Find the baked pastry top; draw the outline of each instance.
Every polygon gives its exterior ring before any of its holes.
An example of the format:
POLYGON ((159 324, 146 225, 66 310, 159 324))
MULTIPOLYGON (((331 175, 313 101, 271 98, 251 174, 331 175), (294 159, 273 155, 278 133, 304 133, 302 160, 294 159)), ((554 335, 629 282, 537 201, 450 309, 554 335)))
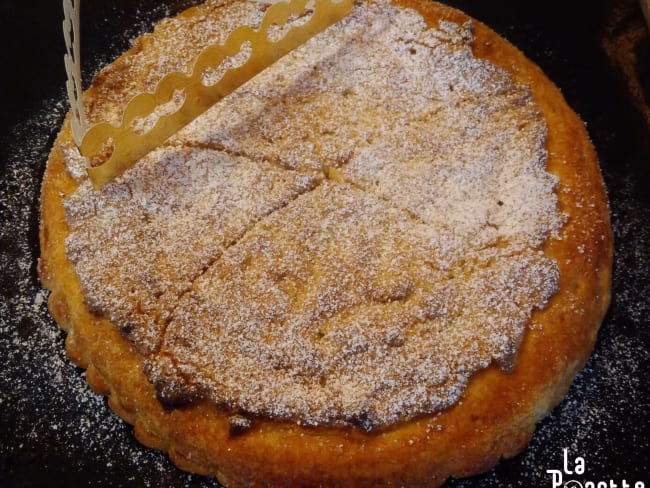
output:
MULTIPOLYGON (((112 408, 133 424, 143 443, 166 449, 180 466, 218 477, 228 484, 312 484, 441 483, 447 476, 477 473, 525 446, 537 420, 558 401, 589 354, 609 299, 611 243, 606 200, 595 155, 582 125, 544 75, 508 43, 459 12, 432 2, 358 2, 352 14, 269 67, 99 192, 85 179, 84 166, 65 125, 50 158, 43 185, 41 277, 51 292, 51 310, 67 330, 69 355, 88 369, 89 383, 113 399, 112 408), (336 444, 338 455, 322 447, 336 444)), ((169 71, 186 69, 203 46, 223 39, 237 24, 259 24, 265 8, 256 2, 207 3, 165 22, 99 75, 86 95, 90 121, 117 121, 123 104, 138 91, 149 90, 169 71)), ((218 72, 205 72, 205 83, 218 79, 218 72)))

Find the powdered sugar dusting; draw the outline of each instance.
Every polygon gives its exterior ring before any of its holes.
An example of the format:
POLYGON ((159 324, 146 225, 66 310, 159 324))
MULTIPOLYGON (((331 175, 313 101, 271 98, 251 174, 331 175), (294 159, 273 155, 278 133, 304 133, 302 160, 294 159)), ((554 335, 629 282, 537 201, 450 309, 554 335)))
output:
POLYGON ((71 142, 62 144, 61 149, 64 155, 64 160, 66 164, 66 168, 71 177, 77 182, 81 182, 87 178, 87 160, 80 153, 78 148, 71 142))
POLYGON ((96 192, 87 180, 65 203, 66 215, 71 231, 66 243, 66 254, 75 265, 81 280, 86 302, 91 309, 105 314, 114 322, 145 352, 152 352, 157 346, 165 324, 180 295, 190 288, 192 282, 254 223, 283 205, 297 195, 312 188, 319 180, 318 174, 289 172, 271 167, 264 168, 241 157, 236 158, 211 150, 170 148, 153 152, 120 179, 96 192))
POLYGON ((452 270, 438 268, 439 250, 424 238, 430 231, 427 225, 413 223, 406 213, 349 185, 326 182, 314 191, 301 196, 251 230, 201 277, 174 310, 161 352, 148 362, 151 374, 162 398, 171 402, 188 391, 206 391, 215 402, 256 414, 293 419, 309 424, 351 422, 368 429, 451 404, 458 399, 470 374, 495 360, 509 364, 533 309, 543 306, 557 283, 557 270, 547 258, 536 253, 504 254, 505 249, 490 249, 467 256, 467 263, 452 270), (499 267, 485 264, 493 260, 499 262, 499 267))
MULTIPOLYGON (((57 101, 48 100, 27 120, 16 121, 16 130, 3 135, 0 170, 0 354, 3 364, 0 374, 0 484, 38 486, 52 482, 99 486, 218 486, 215 480, 181 473, 163 455, 136 443, 129 427, 119 420, 99 397, 90 392, 79 369, 68 363, 63 347, 63 335, 40 302, 44 295, 34 271, 37 257, 38 196, 40 175, 48 153, 48 138, 56 132, 66 109, 63 91, 57 101)), ((648 200, 634 194, 647 195, 647 181, 636 170, 623 180, 606 170, 616 242, 613 306, 599 334, 600 340, 586 369, 577 377, 565 401, 541 422, 527 451, 513 460, 504 461, 489 474, 464 480, 451 480, 444 486, 457 487, 548 486, 550 479, 546 469, 562 469, 562 448, 571 447, 571 455, 585 456, 591 480, 648 479, 644 461, 650 452, 647 430, 650 401, 647 389, 650 301, 650 209, 648 200)), ((628 153, 615 151, 624 139, 610 114, 589 121, 594 142, 601 148, 604 168, 619 168, 630 162, 628 153)), ((569 70, 563 88, 584 104, 597 104, 569 70)), ((533 38, 530 44, 522 43, 531 53, 542 49, 548 39, 529 29, 521 38, 533 38)), ((541 58, 555 57, 582 69, 583 64, 568 51, 558 48, 541 58)), ((622 93, 607 88, 608 97, 626 110, 622 93)), ((602 72, 590 64, 587 78, 602 72)), ((104 59, 118 54, 113 44, 104 59)), ((647 152, 641 152, 645 164, 647 152)))
MULTIPOLYGON (((458 400, 470 375, 495 361, 509 369, 533 309, 542 308, 558 286, 558 267, 537 250, 562 224, 554 191, 556 179, 545 172, 545 123, 527 88, 515 84, 506 72, 472 56, 472 26, 443 23, 431 30, 417 12, 379 2, 357 5, 354 13, 267 69, 99 193, 86 182, 64 203, 71 232, 65 246, 79 276, 88 306, 112 319, 147 357, 147 371, 162 399, 173 403, 201 394, 239 411, 295 420, 306 424, 351 423, 370 429, 447 407, 458 400)), ((262 7, 235 3, 215 16, 209 3, 206 15, 164 21, 158 29, 165 39, 146 38, 153 48, 128 56, 116 75, 123 86, 135 75, 150 80, 180 66, 181 59, 167 60, 169 35, 191 29, 190 43, 208 43, 234 23, 256 24, 262 7)), ((110 86, 111 68, 103 74, 110 86)))
POLYGON ((361 7, 323 35, 314 38, 248 83, 178 135, 183 143, 207 145, 232 151, 244 151, 255 160, 277 161, 290 168, 340 168, 337 177, 375 193, 429 223, 452 229, 463 240, 482 247, 503 238, 541 245, 550 231, 556 232, 563 222, 556 214, 555 178, 545 172, 545 123, 527 88, 513 83, 506 72, 472 56, 472 25, 461 26, 445 22, 436 29, 427 29, 422 18, 413 11, 380 4, 361 7))

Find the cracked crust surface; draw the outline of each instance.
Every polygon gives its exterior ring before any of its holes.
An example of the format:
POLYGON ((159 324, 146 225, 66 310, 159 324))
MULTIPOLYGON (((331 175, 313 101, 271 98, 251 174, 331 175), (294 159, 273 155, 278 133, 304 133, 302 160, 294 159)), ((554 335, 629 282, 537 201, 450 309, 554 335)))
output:
MULTIPOLYGON (((52 292, 50 304, 54 317, 69 332, 67 345, 70 357, 88 370, 88 381, 95 390, 108 395, 111 408, 135 426, 136 435, 144 444, 167 450, 174 462, 184 469, 215 476, 229 486, 258 485, 327 485, 355 486, 396 483, 431 486, 442 483, 448 475, 463 476, 483 471, 505 456, 513 455, 526 445, 536 421, 558 402, 590 353, 599 324, 608 304, 611 267, 611 243, 606 200, 595 154, 580 120, 568 108, 556 88, 513 47, 476 21, 472 48, 475 55, 505 69, 517 83, 529 84, 536 106, 540 108, 547 126, 547 170, 558 178, 557 195, 559 211, 569 216, 557 239, 547 239, 543 245, 544 256, 555 261, 559 270, 558 290, 544 310, 533 310, 512 372, 506 374, 495 364, 472 376, 460 402, 436 414, 415 416, 369 434, 349 425, 302 426, 288 418, 238 417, 204 399, 179 409, 165 410, 156 397, 156 391, 143 371, 143 360, 161 344, 136 340, 137 327, 124 331, 131 340, 126 339, 109 319, 90 312, 76 270, 66 254, 65 241, 70 232, 61 198, 76 193, 78 185, 65 168, 64 155, 70 132, 64 127, 50 158, 43 185, 41 241, 43 253, 40 265, 42 281, 52 292)), ((267 168, 253 181, 274 190, 242 218, 223 223, 228 232, 216 231, 217 240, 207 237, 214 249, 205 256, 196 257, 198 269, 211 268, 208 273, 182 307, 190 309, 205 301, 214 302, 210 295, 214 281, 227 275, 224 270, 210 266, 227 241, 237 242, 253 216, 289 214, 288 201, 325 193, 333 202, 362 191, 344 181, 355 177, 353 165, 339 168, 337 154, 326 173, 333 181, 326 181, 310 166, 297 172, 267 168)), ((440 4, 408 3, 422 14, 430 26, 442 19, 461 24, 469 18, 440 4)), ((216 156, 230 161, 222 166, 233 175, 220 175, 224 185, 218 192, 227 194, 228 182, 241 182, 240 164, 257 166, 243 155, 230 154, 216 156)), ((213 141, 198 140, 178 149, 190 158, 219 152, 213 141), (196 147, 212 143, 208 149, 196 147)), ((178 267, 155 258, 149 265, 162 277, 178 267)), ((110 75, 99 76, 92 95, 101 101, 110 75)), ((145 37, 134 49, 151 55, 157 49, 145 47, 154 41, 145 37)), ((400 295, 399 279, 386 288, 389 297, 400 295)), ((238 190, 259 190, 249 181, 238 190)), ((121 70, 126 63, 123 58, 110 69, 121 70)), ((183 15, 192 20, 199 10, 192 10, 183 15)), ((171 334, 165 341, 174 342, 183 336, 171 334)), ((93 259, 80 249, 79 259, 93 259)), ((257 235, 245 235, 244 245, 257 235)), ((158 383, 158 396, 166 384, 158 383)))

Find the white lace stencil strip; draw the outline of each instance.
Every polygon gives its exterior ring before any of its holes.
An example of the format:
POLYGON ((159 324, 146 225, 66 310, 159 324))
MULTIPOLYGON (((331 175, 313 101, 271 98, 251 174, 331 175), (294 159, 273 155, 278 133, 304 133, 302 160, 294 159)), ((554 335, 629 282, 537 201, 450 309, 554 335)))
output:
POLYGON ((77 145, 81 145, 82 138, 87 129, 86 115, 82 97, 81 69, 80 54, 80 17, 79 13, 81 0, 63 0, 64 19, 63 24, 63 30, 66 48, 66 53, 64 56, 64 60, 67 77, 66 87, 72 113, 71 125, 73 137, 77 145))

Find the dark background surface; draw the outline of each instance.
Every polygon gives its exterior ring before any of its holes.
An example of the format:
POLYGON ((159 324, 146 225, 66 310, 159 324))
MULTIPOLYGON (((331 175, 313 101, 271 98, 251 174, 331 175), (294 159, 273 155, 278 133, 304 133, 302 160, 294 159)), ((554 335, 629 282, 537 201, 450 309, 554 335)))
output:
MULTIPOLYGON (((217 486, 214 481, 176 471, 164 455, 142 447, 133 439, 131 428, 114 417, 102 400, 88 392, 81 370, 70 365, 62 352, 64 337, 46 312, 45 297, 36 277, 39 183, 50 146, 65 112, 61 2, 54 0, 24 2, 0 0, 0 59, 2 63, 0 133, 0 486, 217 486)), ((594 355, 574 384, 567 398, 540 424, 530 447, 514 459, 505 461, 488 474, 463 481, 449 481, 449 487, 552 486, 547 469, 562 469, 564 448, 568 448, 571 458, 583 456, 587 472, 577 480, 643 482, 650 487, 650 392, 650 152, 648 148, 648 128, 628 100, 623 84, 599 47, 599 36, 607 14, 608 0, 523 2, 519 0, 461 0, 448 2, 493 27, 536 61, 561 88, 571 106, 584 118, 600 157, 610 198, 616 244, 614 303, 603 325, 594 355)), ((150 28, 156 20, 195 2, 188 0, 97 0, 84 3, 82 11, 82 59, 86 85, 95 71, 125 50, 134 36, 150 28)))

